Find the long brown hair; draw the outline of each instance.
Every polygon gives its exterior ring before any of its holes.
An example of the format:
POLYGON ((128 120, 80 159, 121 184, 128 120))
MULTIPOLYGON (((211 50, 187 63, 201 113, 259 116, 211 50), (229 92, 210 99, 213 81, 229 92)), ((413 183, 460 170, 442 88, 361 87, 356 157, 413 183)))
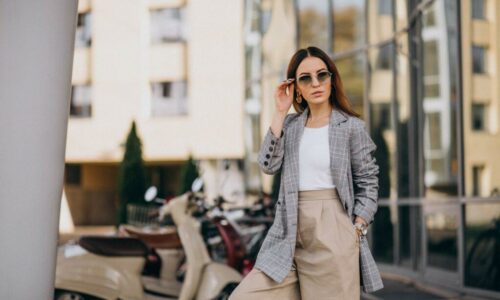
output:
MULTIPOLYGON (((303 60, 307 57, 316 57, 322 60, 326 65, 328 69, 332 74, 331 79, 331 91, 329 100, 332 107, 340 110, 352 116, 359 117, 361 116, 353 110, 350 102, 344 91, 342 82, 336 66, 332 59, 323 51, 316 47, 310 47, 298 50, 292 57, 289 63, 287 71, 287 78, 295 78, 298 67, 303 60)), ((304 99, 300 104, 296 100, 296 91, 294 88, 293 95, 293 106, 298 113, 302 113, 308 105, 304 99)))

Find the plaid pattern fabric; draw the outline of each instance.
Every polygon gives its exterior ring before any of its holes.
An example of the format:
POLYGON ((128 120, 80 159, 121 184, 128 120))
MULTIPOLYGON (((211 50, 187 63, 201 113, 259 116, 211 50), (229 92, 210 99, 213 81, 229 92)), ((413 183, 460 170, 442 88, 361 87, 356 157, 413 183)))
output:
MULTIPOLYGON (((299 180, 299 165, 298 160, 300 140, 302 136, 308 113, 307 107, 302 114, 289 114, 285 119, 283 129, 278 138, 274 135, 269 127, 259 152, 258 162, 263 172, 272 175, 282 169, 281 182, 274 222, 267 235, 261 247, 255 266, 277 282, 282 282, 291 269, 296 242, 299 180)), ((349 216, 354 219, 355 215, 359 215, 369 223, 373 223, 373 218, 377 209, 378 189, 378 176, 379 168, 372 153, 377 149, 366 130, 364 121, 347 115, 337 110, 333 109, 329 127, 330 162, 333 180, 338 190, 341 201, 349 216)), ((372 255, 365 237, 360 244, 360 262, 361 284, 365 292, 371 292, 381 289, 383 285, 380 274, 372 255)))

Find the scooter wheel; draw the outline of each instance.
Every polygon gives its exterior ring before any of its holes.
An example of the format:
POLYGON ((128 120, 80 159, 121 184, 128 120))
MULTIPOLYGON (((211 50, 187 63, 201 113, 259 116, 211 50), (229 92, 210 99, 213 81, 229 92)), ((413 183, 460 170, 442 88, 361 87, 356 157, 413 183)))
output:
POLYGON ((88 295, 72 291, 58 290, 56 290, 54 296, 54 300, 103 300, 103 299, 88 295))
POLYGON ((228 300, 229 298, 229 297, 235 288, 237 287, 238 283, 234 282, 226 285, 222 291, 213 299, 211 300, 228 300))

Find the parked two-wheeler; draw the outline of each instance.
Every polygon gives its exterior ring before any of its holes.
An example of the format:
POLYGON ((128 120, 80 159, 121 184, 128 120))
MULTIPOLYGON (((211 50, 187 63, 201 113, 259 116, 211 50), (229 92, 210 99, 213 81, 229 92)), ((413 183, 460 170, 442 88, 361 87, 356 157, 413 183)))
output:
POLYGON ((172 277, 143 275, 146 258, 151 253, 149 248, 144 242, 137 238, 127 237, 82 237, 77 245, 67 245, 60 249, 57 260, 56 277, 56 290, 55 299, 121 299, 125 300, 148 299, 179 299, 183 300, 194 299, 200 300, 219 299, 227 299, 231 292, 241 280, 241 275, 235 270, 224 264, 216 263, 211 260, 199 230, 200 224, 190 213, 197 200, 196 193, 189 192, 171 200, 160 208, 160 217, 170 215, 175 223, 177 232, 188 264, 183 283, 172 277))
POLYGON ((227 257, 228 264, 239 270, 244 275, 250 271, 255 261, 263 241, 274 220, 274 209, 266 205, 266 201, 260 201, 256 204, 251 206, 226 208, 227 201, 221 195, 215 199, 215 205, 209 212, 211 220, 220 220, 225 223, 227 227, 231 227, 233 231, 235 231, 234 235, 239 237, 239 241, 244 247, 241 253, 238 257, 239 260, 235 261, 231 265, 230 254, 225 252, 223 240, 226 244, 226 240, 221 237, 217 241, 217 234, 213 239, 207 243, 212 250, 212 257, 217 260, 222 260, 227 257))

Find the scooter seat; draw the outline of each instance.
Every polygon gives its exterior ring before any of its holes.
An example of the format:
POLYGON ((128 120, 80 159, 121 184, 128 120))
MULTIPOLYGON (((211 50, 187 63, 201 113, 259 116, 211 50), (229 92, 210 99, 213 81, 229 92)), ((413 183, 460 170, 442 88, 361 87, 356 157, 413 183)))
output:
POLYGON ((99 255, 106 256, 117 256, 115 257, 131 256, 138 257, 136 256, 145 257, 148 253, 148 248, 145 243, 140 240, 136 238, 130 237, 119 237, 97 236, 82 236, 79 240, 79 245, 89 252, 99 255))
POLYGON ((166 230, 155 232, 145 232, 140 230, 140 228, 136 228, 128 226, 120 226, 120 229, 124 231, 128 235, 132 237, 136 237, 146 243, 149 247, 157 249, 182 249, 182 244, 176 230, 166 230))

